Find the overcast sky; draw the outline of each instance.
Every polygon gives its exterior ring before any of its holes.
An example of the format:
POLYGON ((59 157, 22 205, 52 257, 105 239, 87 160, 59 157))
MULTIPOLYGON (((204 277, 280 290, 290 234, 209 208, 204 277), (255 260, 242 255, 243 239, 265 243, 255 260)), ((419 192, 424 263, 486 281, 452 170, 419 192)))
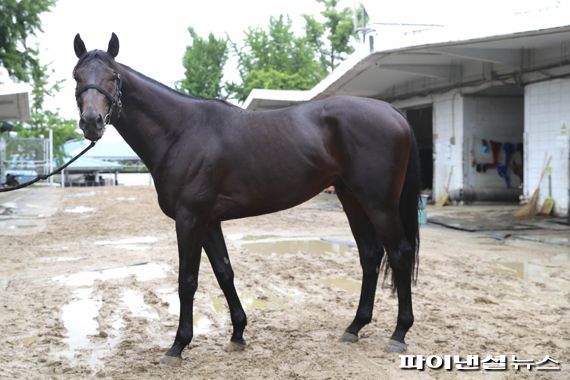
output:
MULTIPOLYGON (((167 85, 171 86, 183 76, 182 57, 186 48, 191 42, 186 29, 191 25, 202 37, 211 32, 221 37, 227 35, 234 40, 240 40, 248 27, 266 26, 271 15, 290 14, 297 29, 302 29, 303 23, 300 15, 304 13, 318 15, 321 9, 320 4, 312 0, 217 0, 204 1, 182 0, 140 1, 110 0, 59 0, 52 12, 45 14, 42 18, 44 32, 38 36, 43 63, 51 63, 56 79, 66 79, 64 90, 47 104, 49 108, 58 108, 65 117, 77 117, 73 92, 74 84, 70 76, 77 59, 73 50, 73 39, 76 33, 80 33, 88 49, 106 49, 111 32, 116 32, 120 41, 120 50, 117 60, 167 85)), ((541 10, 555 8, 567 0, 429 0, 401 0, 395 1, 363 0, 373 21, 404 23, 431 23, 469 27, 484 28, 494 19, 490 14, 500 15, 529 12, 536 12, 540 16, 541 10)), ((342 6, 354 7, 354 0, 340 0, 342 6)))

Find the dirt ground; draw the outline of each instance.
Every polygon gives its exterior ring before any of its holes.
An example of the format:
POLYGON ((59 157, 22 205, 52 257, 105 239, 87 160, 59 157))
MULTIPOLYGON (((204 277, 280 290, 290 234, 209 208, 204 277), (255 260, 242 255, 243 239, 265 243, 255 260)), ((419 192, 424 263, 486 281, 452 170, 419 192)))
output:
MULTIPOLYGON (((0 196, 0 378, 92 378, 301 379, 570 379, 570 247, 558 241, 542 242, 538 239, 523 239, 534 232, 517 231, 518 238, 493 229, 477 232, 464 232, 429 223, 421 228, 419 280, 413 289, 415 322, 407 337, 409 355, 507 356, 507 371, 440 369, 400 370, 400 355, 382 351, 395 325, 397 302, 386 287, 378 289, 373 322, 363 329, 358 344, 338 343, 338 339, 354 315, 359 298, 360 266, 344 214, 334 196, 324 194, 298 207, 275 214, 223 224, 238 289, 248 317, 246 351, 230 353, 223 351, 231 333, 226 303, 204 256, 195 306, 195 338, 184 354, 181 368, 163 368, 158 362, 173 340, 177 324, 177 255, 173 222, 160 213, 153 187, 109 187, 105 188, 58 189, 40 188, 0 196), (560 363, 561 371, 514 370, 512 357, 540 362, 546 355, 560 363)), ((444 217, 467 212, 468 207, 446 208, 444 217)), ((567 229, 557 233, 568 241, 567 229)), ((427 214, 437 216, 437 210, 430 209, 427 214)))

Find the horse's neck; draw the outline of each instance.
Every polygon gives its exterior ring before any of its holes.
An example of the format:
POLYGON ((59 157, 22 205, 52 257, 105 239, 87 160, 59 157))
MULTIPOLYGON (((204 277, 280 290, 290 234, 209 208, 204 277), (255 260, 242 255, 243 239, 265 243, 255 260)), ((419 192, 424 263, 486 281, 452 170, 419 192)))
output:
POLYGON ((172 116, 173 103, 176 94, 157 84, 142 77, 137 73, 124 67, 120 75, 123 79, 122 110, 116 126, 118 131, 127 142, 139 156, 151 172, 160 164, 161 159, 172 144, 172 140, 177 134, 175 130, 180 127, 172 116))

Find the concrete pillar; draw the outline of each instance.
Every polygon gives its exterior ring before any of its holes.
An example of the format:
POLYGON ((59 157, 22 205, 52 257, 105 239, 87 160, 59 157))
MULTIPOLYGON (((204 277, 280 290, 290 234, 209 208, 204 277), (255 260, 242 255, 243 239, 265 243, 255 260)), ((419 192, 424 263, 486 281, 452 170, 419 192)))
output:
MULTIPOLYGON (((554 79, 525 86, 525 108, 524 129, 525 157, 524 180, 524 193, 527 197, 531 195, 537 187, 546 156, 552 156, 551 166, 552 170, 552 196, 555 201, 554 212, 561 216, 568 214, 570 190, 570 79, 554 79)), ((546 175, 540 186, 539 208, 549 193, 548 179, 546 175)))

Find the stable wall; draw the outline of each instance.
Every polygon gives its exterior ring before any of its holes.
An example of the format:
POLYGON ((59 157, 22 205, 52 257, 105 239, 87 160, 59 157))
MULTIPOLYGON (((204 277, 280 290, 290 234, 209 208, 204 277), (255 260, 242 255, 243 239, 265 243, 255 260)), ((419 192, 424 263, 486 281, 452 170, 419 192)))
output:
MULTIPOLYGON (((528 197, 532 195, 539 181, 546 155, 552 156, 551 166, 552 170, 552 196, 555 200, 555 213, 559 215, 567 215, 568 209, 570 182, 570 143, 569 139, 570 121, 570 79, 558 79, 532 84, 525 86, 525 98, 524 102, 525 114, 524 128, 525 148, 524 194, 528 197)), ((548 195, 548 178, 546 174, 540 187, 539 207, 548 195)))

